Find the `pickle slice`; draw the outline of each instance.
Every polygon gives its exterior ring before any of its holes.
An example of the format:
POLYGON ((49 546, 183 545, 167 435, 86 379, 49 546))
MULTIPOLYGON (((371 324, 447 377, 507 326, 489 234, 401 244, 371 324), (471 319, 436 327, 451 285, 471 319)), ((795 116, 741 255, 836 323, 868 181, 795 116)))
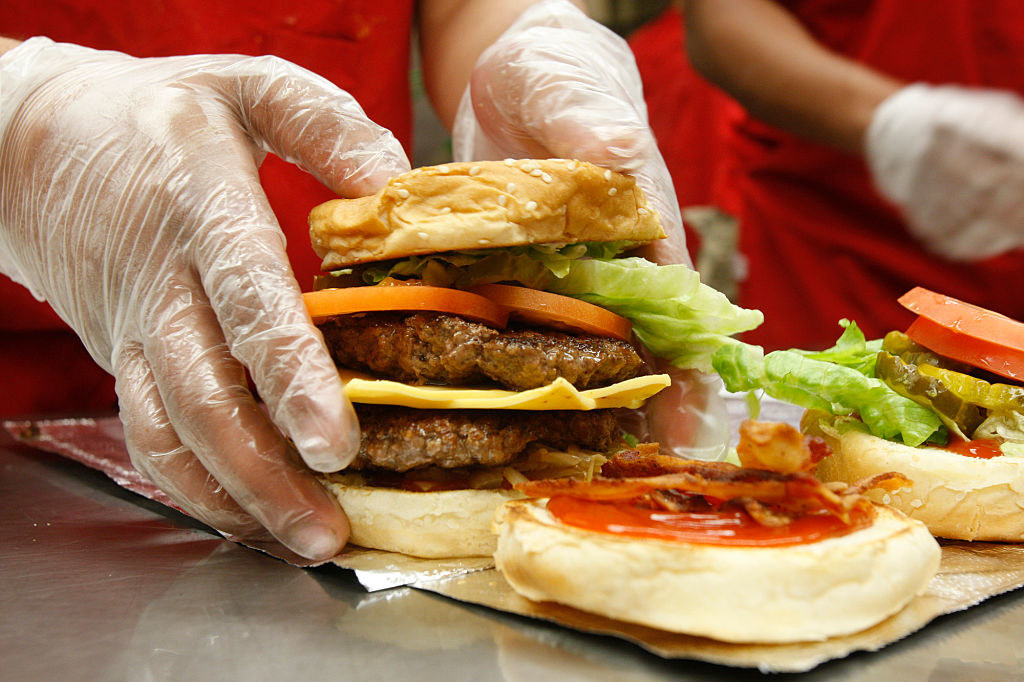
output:
POLYGON ((889 331, 883 339, 882 349, 899 358, 905 363, 919 366, 930 365, 958 372, 968 372, 972 369, 968 364, 940 355, 917 343, 904 333, 899 331, 889 331))
MULTIPOLYGON (((963 399, 960 394, 946 386, 942 379, 920 370, 925 367, 937 370, 933 365, 917 365, 905 362, 891 353, 884 350, 879 352, 876 364, 876 376, 898 393, 922 405, 933 409, 951 432, 966 440, 984 420, 984 415, 977 404, 963 399)), ((938 370, 952 374, 959 374, 947 370, 938 370)))
POLYGON ((990 382, 966 374, 928 365, 919 365, 918 370, 921 375, 938 380, 950 391, 957 395, 960 399, 985 409, 998 411, 1009 410, 1024 411, 1024 387, 990 382))

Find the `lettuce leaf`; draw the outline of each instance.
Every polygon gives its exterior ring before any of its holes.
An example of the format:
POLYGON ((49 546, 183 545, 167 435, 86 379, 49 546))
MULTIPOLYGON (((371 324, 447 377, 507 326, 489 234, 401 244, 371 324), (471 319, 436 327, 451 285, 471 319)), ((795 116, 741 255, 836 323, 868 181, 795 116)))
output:
POLYGON ((652 353, 681 368, 711 371, 711 356, 728 341, 731 335, 757 327, 763 320, 762 312, 736 307, 722 293, 700 282, 698 273, 683 265, 660 266, 641 258, 613 258, 633 244, 626 242, 519 247, 426 255, 381 265, 367 270, 363 277, 372 283, 389 276, 418 276, 429 284, 463 288, 490 282, 515 282, 584 300, 610 310, 630 320, 637 336, 652 353))
POLYGON ((642 258, 618 258, 613 260, 593 259, 573 261, 564 276, 554 279, 546 289, 550 291, 574 297, 601 306, 629 319, 638 338, 653 353, 679 367, 711 371, 711 356, 730 340, 729 336, 758 327, 764 320, 761 311, 743 309, 731 303, 724 294, 700 282, 698 273, 683 265, 658 266, 642 258))
POLYGON ((867 341, 863 333, 855 322, 847 319, 841 319, 839 325, 845 329, 834 346, 822 351, 808 351, 791 349, 791 351, 812 359, 833 363, 854 369, 863 374, 870 377, 875 377, 875 365, 878 353, 882 348, 882 339, 867 341))
POLYGON ((908 445, 916 446, 926 442, 946 443, 947 432, 935 412, 898 394, 878 379, 847 366, 824 361, 796 351, 775 351, 765 355, 761 347, 733 341, 720 348, 713 357, 712 363, 728 390, 735 392, 761 390, 776 398, 809 409, 819 410, 836 415, 858 415, 873 435, 890 440, 900 439, 908 445))

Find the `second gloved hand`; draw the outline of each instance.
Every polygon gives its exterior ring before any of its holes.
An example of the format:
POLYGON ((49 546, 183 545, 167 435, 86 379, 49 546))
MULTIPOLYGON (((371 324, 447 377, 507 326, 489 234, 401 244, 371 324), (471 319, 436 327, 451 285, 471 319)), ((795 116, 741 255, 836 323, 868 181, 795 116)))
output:
POLYGON ((588 17, 567 0, 545 0, 530 7, 478 59, 454 122, 453 141, 455 160, 548 157, 576 158, 633 175, 662 219, 669 238, 649 247, 647 255, 658 262, 691 264, 670 174, 658 149, 648 123, 641 79, 628 44, 614 33, 588 17))
POLYGON ((359 427, 321 337, 308 318, 285 254, 283 237, 260 186, 257 168, 268 150, 302 165, 342 196, 372 193, 391 176, 409 168, 403 150, 389 132, 370 122, 350 96, 316 75, 278 59, 216 56, 141 59, 33 38, 0 58, 0 269, 48 301, 81 338, 95 360, 115 376, 131 461, 185 510, 223 532, 254 538, 268 533, 300 555, 325 560, 345 544, 349 526, 339 507, 308 471, 342 469, 356 453, 359 427), (269 418, 248 390, 246 368, 266 404, 269 418))
POLYGON ((878 189, 904 211, 910 230, 926 248, 953 260, 976 260, 1024 247, 1024 100, 1009 92, 914 84, 899 91, 882 102, 876 110, 866 136, 866 157, 878 189))

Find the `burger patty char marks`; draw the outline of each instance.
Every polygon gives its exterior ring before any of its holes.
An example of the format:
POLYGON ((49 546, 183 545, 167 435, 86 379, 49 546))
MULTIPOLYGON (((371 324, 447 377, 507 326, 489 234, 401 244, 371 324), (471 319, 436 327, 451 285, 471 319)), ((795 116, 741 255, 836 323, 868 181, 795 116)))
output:
POLYGON ((334 318, 319 325, 337 365, 366 370, 405 383, 452 385, 470 385, 494 382, 513 390, 526 390, 546 385, 561 376, 581 390, 608 385, 646 373, 645 363, 629 343, 613 339, 525 329, 498 330, 456 316, 440 314, 399 314, 378 313, 334 318))
POLYGON ((400 472, 428 466, 450 468, 474 465, 498 466, 508 464, 533 443, 542 443, 558 449, 574 446, 606 453, 621 440, 622 430, 612 410, 572 411, 446 410, 428 410, 379 405, 356 404, 362 436, 359 452, 350 469, 376 467, 400 472))

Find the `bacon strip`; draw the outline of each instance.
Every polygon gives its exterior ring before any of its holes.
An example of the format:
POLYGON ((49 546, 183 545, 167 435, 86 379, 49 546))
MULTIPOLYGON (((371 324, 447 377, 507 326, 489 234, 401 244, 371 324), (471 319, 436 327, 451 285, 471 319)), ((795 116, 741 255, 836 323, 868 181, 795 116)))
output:
POLYGON ((772 470, 782 472, 810 472, 823 459, 832 452, 823 439, 805 436, 796 428, 788 424, 776 422, 761 422, 746 420, 739 427, 740 441, 735 449, 743 466, 772 470))
MULTIPOLYGON (((642 505, 672 511, 691 511, 703 505, 734 503, 744 508, 757 522, 767 526, 786 525, 798 514, 824 511, 848 523, 854 509, 872 514, 873 504, 861 494, 871 488, 897 489, 910 483, 905 477, 896 473, 881 474, 852 485, 823 484, 804 470, 781 472, 765 468, 738 467, 729 463, 688 460, 659 453, 657 444, 642 444, 635 449, 618 453, 602 467, 601 475, 588 482, 575 479, 541 480, 519 484, 515 487, 529 497, 540 498, 562 495, 595 501, 617 501, 634 500, 642 505)), ((785 468, 814 466, 829 450, 816 447, 790 426, 745 422, 747 443, 757 440, 755 447, 765 457, 758 461, 780 463, 785 468), (797 454, 787 454, 786 449, 794 449, 797 454)))
MULTIPOLYGON (((573 479, 535 481, 515 486, 529 497, 550 497, 556 495, 566 495, 583 499, 599 501, 626 500, 660 490, 679 490, 687 493, 702 495, 724 501, 747 497, 763 502, 793 506, 808 510, 823 509, 845 518, 848 510, 841 497, 825 487, 810 475, 803 473, 785 474, 759 469, 746 469, 722 462, 708 462, 671 458, 673 472, 650 476, 619 478, 598 477, 589 483, 573 479)), ((651 462, 647 470, 655 470, 658 462, 651 462)), ((633 462, 624 469, 636 469, 637 463, 633 462)), ((620 459, 618 454, 612 461, 620 459)))

